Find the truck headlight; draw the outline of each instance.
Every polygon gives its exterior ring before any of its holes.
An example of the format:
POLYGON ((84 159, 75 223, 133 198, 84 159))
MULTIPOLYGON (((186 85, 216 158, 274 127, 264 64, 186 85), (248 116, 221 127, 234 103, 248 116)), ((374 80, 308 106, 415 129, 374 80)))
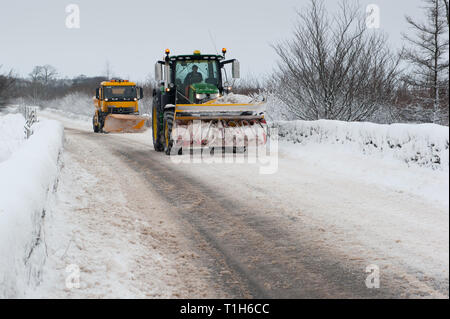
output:
POLYGON ((221 95, 218 93, 212 93, 214 94, 210 94, 210 97, 214 99, 219 97, 221 95))
POLYGON ((200 100, 205 99, 207 97, 206 94, 196 94, 196 98, 200 100))

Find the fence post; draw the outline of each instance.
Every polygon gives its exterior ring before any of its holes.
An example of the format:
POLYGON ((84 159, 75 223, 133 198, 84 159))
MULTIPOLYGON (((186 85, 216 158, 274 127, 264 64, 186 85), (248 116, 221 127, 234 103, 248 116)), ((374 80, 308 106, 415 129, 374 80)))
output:
POLYGON ((24 115, 26 122, 24 126, 24 130, 25 138, 28 139, 33 133, 32 125, 37 122, 38 122, 37 113, 37 107, 25 106, 20 106, 20 112, 24 115))

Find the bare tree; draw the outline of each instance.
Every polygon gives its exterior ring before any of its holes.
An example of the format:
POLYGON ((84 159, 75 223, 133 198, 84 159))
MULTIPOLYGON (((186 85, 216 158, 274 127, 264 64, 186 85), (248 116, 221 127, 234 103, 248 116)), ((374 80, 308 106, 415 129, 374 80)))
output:
POLYGON ((105 63, 104 76, 108 79, 112 79, 113 75, 113 73, 111 65, 109 61, 106 61, 105 63))
POLYGON ((274 85, 278 88, 276 94, 289 109, 295 118, 307 120, 324 119, 334 119, 350 121, 360 121, 368 119, 384 104, 389 104, 397 79, 399 60, 388 49, 385 36, 378 31, 368 30, 365 22, 366 18, 356 4, 343 0, 340 4, 338 12, 332 17, 326 10, 323 1, 311 1, 308 7, 297 14, 299 18, 292 39, 273 46, 280 58, 274 80, 274 85))
MULTIPOLYGON (((4 107, 9 101, 13 95, 14 87, 16 80, 15 76, 14 76, 12 71, 7 72, 9 73, 4 74, 0 74, 0 108, 4 107)), ((1 69, 1 64, 0 67, 1 69)))
POLYGON ((33 82, 34 81, 39 82, 43 84, 43 85, 47 85, 56 78, 57 74, 58 74, 56 68, 52 66, 47 64, 48 65, 39 66, 35 66, 32 71, 29 75, 33 82))
POLYGON ((58 74, 56 68, 52 66, 47 64, 48 65, 41 66, 41 80, 45 86, 48 86, 52 80, 53 81, 56 78, 57 74, 58 74))
POLYGON ((42 66, 35 66, 29 76, 31 80, 30 87, 31 85, 31 96, 33 103, 37 103, 41 100, 45 100, 48 99, 50 86, 52 85, 55 80, 58 73, 57 72, 56 68, 52 66, 47 64, 42 66))
POLYGON ((39 66, 35 66, 31 72, 29 74, 30 79, 34 82, 38 82, 40 78, 41 72, 41 67, 39 66))
POLYGON ((442 0, 444 4, 446 10, 445 14, 446 13, 447 22, 447 26, 448 28, 450 24, 449 11, 449 1, 447 0, 442 0))
POLYGON ((29 75, 30 80, 31 80, 29 84, 29 89, 31 101, 32 104, 36 105, 41 99, 43 95, 43 91, 44 91, 43 85, 40 80, 41 74, 41 67, 39 66, 35 66, 29 75))
POLYGON ((444 2, 440 0, 424 0, 427 22, 423 23, 416 21, 411 17, 406 17, 407 22, 415 32, 415 37, 404 34, 403 37, 411 44, 410 48, 406 49, 403 55, 404 59, 412 64, 413 68, 412 74, 405 79, 407 83, 415 87, 429 89, 430 94, 429 98, 424 101, 426 104, 429 100, 433 105, 433 123, 439 122, 439 114, 441 103, 441 98, 440 93, 448 89, 448 69, 449 65, 448 56, 448 47, 449 43, 448 34, 448 9, 446 12, 445 3, 448 7, 448 1, 444 2))

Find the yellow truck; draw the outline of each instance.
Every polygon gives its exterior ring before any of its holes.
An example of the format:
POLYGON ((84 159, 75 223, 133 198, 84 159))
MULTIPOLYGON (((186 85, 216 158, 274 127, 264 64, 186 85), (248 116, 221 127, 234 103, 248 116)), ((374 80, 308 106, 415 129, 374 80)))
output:
POLYGON ((145 130, 145 123, 148 118, 139 115, 139 111, 138 100, 143 99, 143 89, 136 86, 136 83, 127 80, 113 79, 112 80, 101 82, 100 87, 96 89, 96 95, 94 99, 95 112, 93 118, 93 130, 95 133, 104 132, 137 132, 145 130))

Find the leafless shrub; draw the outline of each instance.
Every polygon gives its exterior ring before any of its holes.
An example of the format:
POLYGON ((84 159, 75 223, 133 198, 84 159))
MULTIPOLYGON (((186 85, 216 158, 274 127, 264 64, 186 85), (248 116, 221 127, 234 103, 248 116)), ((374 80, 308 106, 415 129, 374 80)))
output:
POLYGON ((153 90, 155 86, 155 83, 153 79, 153 76, 149 75, 142 83, 137 83, 137 85, 143 88, 143 92, 144 96, 143 100, 140 101, 139 105, 140 113, 143 114, 152 114, 153 90))
MULTIPOLYGON (((7 72, 9 73, 3 74, 0 73, 0 108, 1 108, 8 104, 8 103, 13 96, 15 87, 16 79, 12 71, 7 72)), ((1 64, 0 67, 1 69, 1 64)))
POLYGON ((276 92, 278 96, 289 108, 293 118, 308 120, 323 119, 331 119, 351 121, 359 121, 366 120, 383 105, 389 105, 397 82, 399 59, 389 51, 385 36, 378 31, 368 30, 365 23, 365 15, 360 11, 358 6, 347 1, 342 1, 336 14, 332 16, 326 11, 323 1, 311 1, 309 6, 298 13, 298 20, 292 39, 273 45, 280 59, 272 86, 277 88, 276 92))
POLYGON ((233 88, 232 87, 232 92, 237 94, 250 95, 248 96, 259 94, 266 89, 266 85, 264 84, 265 80, 257 77, 253 75, 249 75, 235 82, 233 88))

